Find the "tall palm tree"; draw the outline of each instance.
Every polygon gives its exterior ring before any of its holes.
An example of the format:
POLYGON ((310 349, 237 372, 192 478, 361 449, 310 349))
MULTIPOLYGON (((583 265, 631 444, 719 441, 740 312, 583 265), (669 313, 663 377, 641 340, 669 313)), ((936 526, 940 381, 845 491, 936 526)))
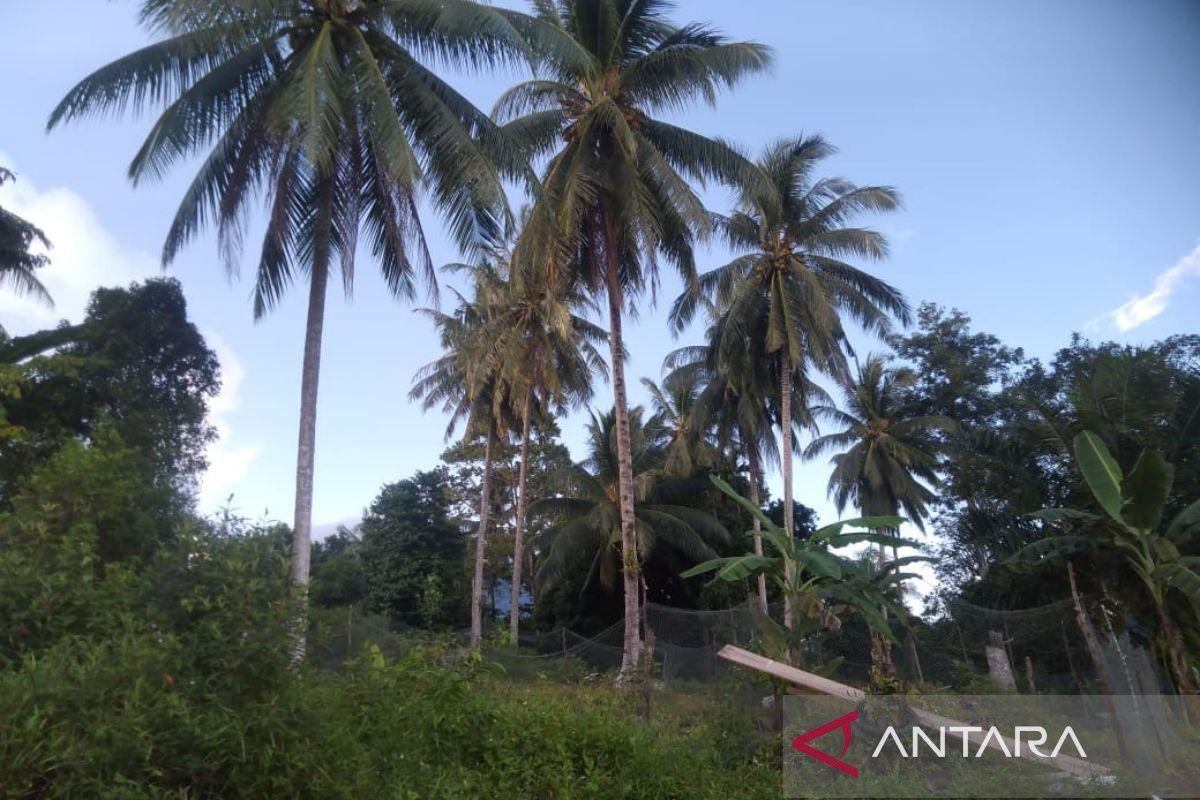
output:
POLYGON ((580 312, 596 311, 595 303, 578 286, 532 264, 513 264, 507 255, 500 261, 505 269, 480 287, 490 311, 481 341, 488 347, 487 358, 512 393, 515 404, 519 404, 520 450, 517 486, 510 613, 510 642, 518 642, 525 529, 528 505, 527 488, 530 443, 534 416, 554 411, 564 413, 591 398, 593 373, 607 374, 607 365, 598 348, 607 338, 607 332, 586 319, 580 312))
MULTIPOLYGON (((53 307, 53 301, 48 291, 35 274, 36 270, 48 264, 50 259, 44 254, 32 253, 29 249, 37 242, 49 249, 50 243, 42 230, 16 214, 0 207, 0 287, 10 288, 18 294, 30 296, 48 306, 53 307)), ((0 186, 7 182, 15 180, 15 175, 8 169, 0 167, 0 186)))
POLYGON ((392 294, 410 300, 419 283, 437 286, 418 214, 416 192, 426 186, 461 247, 470 247, 506 218, 498 163, 506 166, 494 124, 423 63, 431 60, 485 67, 501 61, 535 57, 530 38, 552 47, 554 30, 526 16, 461 0, 390 2, 386 0, 144 0, 141 17, 159 40, 96 71, 72 88, 50 116, 48 127, 83 116, 165 105, 128 169, 133 184, 159 177, 181 161, 206 153, 169 229, 162 256, 166 266, 202 228, 215 223, 227 270, 236 272, 248 207, 255 197, 265 197, 267 224, 254 284, 255 319, 272 309, 298 275, 307 280, 309 295, 303 358, 292 559, 294 581, 303 587, 308 581, 318 382, 327 283, 332 269, 339 269, 347 293, 353 285, 355 255, 361 230, 392 294))
MULTIPOLYGON (((814 414, 842 428, 814 439, 805 450, 805 458, 811 458, 829 452, 836 452, 832 460, 834 468, 827 487, 840 513, 849 504, 856 506, 864 516, 892 516, 902 513, 922 531, 933 493, 927 486, 937 485, 937 433, 951 430, 954 424, 947 418, 935 415, 907 415, 904 408, 903 389, 917 377, 908 369, 890 369, 882 357, 870 354, 857 370, 854 381, 844 387, 843 409, 830 405, 814 407, 814 414)), ((888 640, 876 635, 873 639, 874 660, 882 675, 890 678, 894 674, 888 640)), ((886 558, 880 546, 879 563, 886 558)))
POLYGON ((674 329, 683 329, 707 296, 713 297, 721 318, 713 334, 718 361, 736 362, 752 352, 768 360, 778 380, 784 493, 784 530, 794 533, 792 462, 793 383, 804 379, 808 365, 842 380, 848 373, 842 313, 850 316, 869 331, 883 335, 889 328, 889 312, 907 323, 911 311, 897 288, 841 260, 849 256, 879 260, 887 254, 887 242, 879 232, 846 224, 859 213, 890 211, 899 206, 898 194, 889 187, 860 187, 840 178, 813 179, 815 167, 835 150, 818 136, 781 140, 766 147, 757 164, 764 180, 746 183, 736 209, 717 226, 738 255, 730 262, 699 277, 701 293, 685 292, 676 302, 670 315, 674 329))
POLYGON ((635 504, 622 327, 626 306, 643 287, 656 281, 659 254, 690 282, 695 276, 691 241, 709 230, 709 216, 688 181, 715 178, 732 183, 754 179, 746 161, 731 146, 659 120, 655 114, 686 108, 698 100, 713 102, 719 91, 768 66, 770 55, 762 45, 729 41, 715 30, 701 24, 675 25, 666 18, 673 4, 664 0, 536 0, 537 18, 572 38, 583 58, 550 59, 544 78, 521 84, 507 91, 496 104, 495 116, 506 123, 503 130, 529 160, 550 155, 523 241, 524 249, 544 252, 539 261, 567 266, 587 288, 605 294, 608 306, 611 368, 616 413, 625 622, 622 674, 628 676, 639 660, 640 645, 635 504), (545 256, 556 249, 562 259, 545 256))
POLYGON ((470 611, 471 616, 469 646, 477 649, 482 639, 482 611, 486 541, 492 501, 492 482, 496 447, 514 426, 511 411, 512 390, 489 355, 489 325, 495 314, 490 287, 501 280, 495 264, 486 261, 472 266, 460 264, 451 265, 452 269, 469 271, 473 276, 474 296, 471 300, 459 295, 457 307, 450 314, 428 308, 421 310, 432 319, 439 332, 443 355, 420 369, 414 378, 410 399, 421 400, 424 411, 439 405, 450 417, 446 433, 448 439, 460 423, 464 423, 464 441, 470 441, 482 437, 485 443, 479 505, 479 517, 474 555, 470 611))
MULTIPOLYGON (((621 524, 618 486, 619 478, 615 410, 598 415, 593 412, 588 428, 588 458, 555 476, 560 488, 560 497, 544 498, 533 505, 534 512, 563 521, 546 533, 547 546, 536 576, 544 591, 578 566, 589 565, 587 584, 598 582, 605 589, 615 589, 617 574, 622 571, 624 556, 621 547, 621 524)), ((716 557, 715 546, 729 543, 728 533, 719 521, 704 511, 667 501, 659 490, 670 432, 652 417, 644 422, 642 407, 630 408, 631 451, 638 488, 635 505, 635 518, 639 533, 637 557, 639 568, 653 561, 665 565, 667 574, 676 575, 699 562, 716 557)))

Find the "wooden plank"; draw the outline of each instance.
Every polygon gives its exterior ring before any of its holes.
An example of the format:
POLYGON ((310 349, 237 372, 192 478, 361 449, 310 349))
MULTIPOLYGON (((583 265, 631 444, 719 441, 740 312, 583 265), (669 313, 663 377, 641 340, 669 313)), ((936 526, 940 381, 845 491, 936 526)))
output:
MULTIPOLYGON (((720 658, 818 692, 857 703, 865 699, 866 695, 862 690, 797 668, 731 645, 726 645, 717 654, 720 658)), ((1021 758, 1036 758, 1042 764, 1048 760, 1065 772, 1076 776, 1087 777, 1107 775, 1109 771, 1106 767, 1063 754, 1050 760, 1035 756, 1026 751, 1021 754, 1021 758)), ((910 708, 916 718, 924 725, 931 727, 968 727, 966 723, 915 708, 910 708)), ((967 740, 978 746, 984 743, 987 729, 979 732, 967 733, 967 740)), ((1009 753, 1016 753, 1015 740, 1002 736, 1009 753)), ((987 746, 1001 752, 1005 752, 998 744, 989 741, 987 746)))
POLYGON ((721 658, 819 692, 855 702, 865 699, 865 693, 858 689, 799 669, 731 645, 726 645, 716 654, 721 658))

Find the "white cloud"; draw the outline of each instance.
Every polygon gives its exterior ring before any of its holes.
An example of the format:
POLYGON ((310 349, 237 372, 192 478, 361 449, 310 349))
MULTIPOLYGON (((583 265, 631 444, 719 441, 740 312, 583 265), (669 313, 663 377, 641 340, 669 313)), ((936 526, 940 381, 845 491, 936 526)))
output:
POLYGON ((1104 316, 1120 331, 1125 332, 1131 330, 1157 317, 1167 309, 1171 298, 1184 284, 1189 277, 1200 277, 1200 244, 1172 266, 1156 276, 1153 289, 1150 293, 1133 298, 1104 316))
POLYGON ((261 452, 261 446, 257 444, 232 445, 233 431, 228 418, 239 407, 241 400, 240 388, 245 376, 244 367, 229 346, 214 331, 205 331, 204 336, 209 346, 216 354, 221 364, 222 388, 209 404, 209 420, 217 431, 217 437, 207 448, 206 455, 209 465, 200 480, 199 498, 202 510, 215 510, 224 505, 229 495, 248 472, 251 465, 261 452))
MULTIPOLYGON (((91 293, 101 286, 121 286, 160 274, 158 261, 149 254, 123 246, 103 225, 85 198, 65 186, 42 190, 26 175, 19 173, 12 160, 0 151, 0 163, 17 173, 17 180, 0 187, 0 205, 42 229, 53 246, 48 252, 52 262, 36 273, 55 301, 53 309, 0 288, 0 320, 9 334, 22 334, 54 326, 61 319, 77 322, 83 319, 91 293)), ((205 452, 210 466, 200 480, 200 504, 204 510, 217 510, 247 472, 262 450, 256 443, 234 445, 230 417, 239 407, 245 370, 237 356, 214 331, 204 331, 205 339, 221 363, 222 389, 210 402, 209 418, 218 435, 205 452)))
POLYGON ((54 326, 61 318, 76 322, 81 320, 91 293, 98 287, 124 285, 159 273, 158 261, 149 254, 124 247, 103 225, 87 201, 72 189, 59 187, 42 190, 26 174, 20 174, 12 161, 0 152, 0 163, 17 173, 17 180, 0 187, 0 205, 42 229, 53 246, 48 252, 52 263, 36 272, 56 303, 52 309, 28 297, 18 296, 8 289, 0 289, 0 319, 10 334, 22 334, 54 326))
POLYGON ((353 531, 361 524, 364 515, 357 515, 344 518, 336 522, 322 523, 314 523, 312 527, 311 535, 312 541, 320 541, 336 533, 340 527, 345 527, 353 531))

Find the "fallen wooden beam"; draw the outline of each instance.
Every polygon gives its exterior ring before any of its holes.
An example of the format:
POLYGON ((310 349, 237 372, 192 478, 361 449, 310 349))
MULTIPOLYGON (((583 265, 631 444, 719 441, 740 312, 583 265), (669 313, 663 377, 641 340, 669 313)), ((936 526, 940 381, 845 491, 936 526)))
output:
MULTIPOLYGON (((731 645, 726 645, 716 655, 731 662, 824 694, 857 703, 865 699, 867 694, 859 689, 797 668, 731 645)), ((1104 766, 1065 755, 1047 759, 1022 752, 1021 758, 1038 758, 1040 763, 1048 760, 1068 774, 1083 777, 1100 777, 1108 774, 1109 770, 1104 766)), ((914 716, 924 725, 935 728, 946 727, 967 727, 967 723, 915 708, 910 708, 914 716)), ((982 746, 987 736, 984 731, 967 733, 967 739, 974 744, 982 746)), ((1014 740, 1001 736, 1010 753, 1019 751, 1014 740)), ((1001 752, 1005 751, 997 744, 989 740, 986 745, 1001 752)))
POLYGON ((866 695, 862 690, 799 669, 732 645, 726 645, 716 654, 721 658, 819 692, 855 702, 863 700, 866 695))

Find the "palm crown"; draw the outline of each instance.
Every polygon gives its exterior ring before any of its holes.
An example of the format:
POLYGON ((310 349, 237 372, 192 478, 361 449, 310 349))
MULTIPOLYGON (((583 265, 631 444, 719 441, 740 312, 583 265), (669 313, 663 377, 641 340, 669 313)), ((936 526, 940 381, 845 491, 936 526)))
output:
POLYGON ((361 229, 391 291, 411 297, 419 280, 434 285, 434 275, 417 212, 416 189, 427 185, 459 244, 471 245, 494 233, 505 209, 497 162, 506 165, 494 124, 421 61, 430 59, 479 64, 533 55, 526 39, 537 23, 522 15, 463 1, 309 0, 197 3, 147 0, 142 16, 167 37, 95 71, 72 89, 51 114, 49 128, 82 115, 125 111, 130 106, 165 105, 131 164, 128 173, 135 183, 155 177, 196 154, 207 154, 178 209, 163 247, 166 264, 206 225, 215 221, 228 269, 235 269, 248 204, 259 195, 267 198, 267 222, 255 287, 255 312, 260 316, 276 303, 297 272, 316 273, 338 262, 347 289, 353 281, 353 258, 361 229))
POLYGON ((882 357, 871 355, 862 364, 853 383, 844 388, 844 409, 827 404, 813 409, 816 416, 842 427, 840 431, 818 437, 806 448, 805 456, 810 458, 831 451, 838 451, 833 458, 834 470, 829 481, 829 491, 840 512, 850 503, 867 515, 895 514, 901 511, 920 528, 928 512, 927 505, 934 495, 926 485, 937 485, 937 444, 935 432, 948 430, 953 424, 949 419, 935 415, 905 415, 902 389, 915 378, 909 370, 890 370, 882 357))
POLYGON ((545 77, 518 85, 502 95, 494 110, 512 144, 531 159, 554 151, 545 173, 526 246, 545 249, 563 248, 577 255, 576 268, 589 285, 602 286, 610 277, 609 262, 618 264, 622 285, 636 289, 653 276, 654 254, 659 251, 688 276, 694 268, 691 247, 694 233, 708 231, 708 215, 687 180, 723 179, 732 182, 751 179, 747 163, 731 146, 656 119, 655 113, 682 108, 699 99, 713 102, 719 90, 766 66, 770 58, 765 46, 730 41, 704 25, 673 26, 664 16, 673 5, 663 0, 543 0, 536 4, 538 18, 576 41, 578 57, 548 61, 545 77))
POLYGON ((859 187, 841 178, 814 179, 816 165, 836 151, 818 136, 779 140, 766 148, 758 163, 764 179, 744 186, 738 207, 729 216, 718 218, 718 228, 738 255, 734 260, 699 277, 700 293, 685 292, 671 310, 672 325, 678 330, 689 322, 706 297, 712 297, 723 320, 717 341, 722 360, 739 359, 749 341, 760 347, 769 356, 779 354, 796 369, 808 363, 842 378, 848 374, 844 354, 845 336, 840 313, 845 312, 871 332, 887 333, 890 313, 907 324, 911 312, 898 289, 842 260, 849 256, 878 260, 888 253, 886 239, 875 230, 846 226, 858 213, 891 211, 899 206, 898 194, 890 187, 859 187))

